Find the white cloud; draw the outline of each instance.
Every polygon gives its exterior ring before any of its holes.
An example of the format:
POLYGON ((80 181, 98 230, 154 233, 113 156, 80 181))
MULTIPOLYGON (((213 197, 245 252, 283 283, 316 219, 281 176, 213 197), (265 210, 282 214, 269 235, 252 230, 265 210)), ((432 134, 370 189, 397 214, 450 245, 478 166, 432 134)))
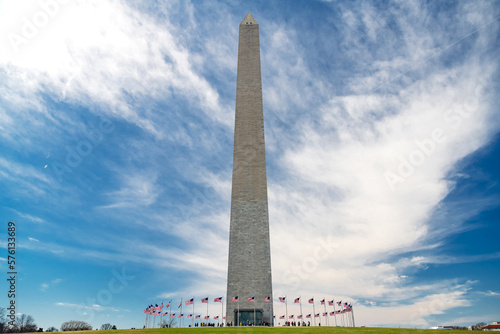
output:
POLYGON ((35 242, 39 242, 39 240, 31 237, 28 237, 28 240, 31 241, 35 242))
MULTIPOLYGON (((14 91, 20 92, 29 86, 29 91, 42 91, 58 100, 85 105, 90 101, 99 105, 108 115, 128 121, 159 137, 163 137, 162 129, 156 125, 162 118, 152 119, 146 109, 141 107, 149 99, 162 97, 167 101, 173 96, 182 97, 205 112, 208 117, 223 124, 228 124, 228 109, 219 103, 218 93, 193 67, 194 58, 177 37, 176 28, 165 21, 158 21, 119 2, 85 1, 73 1, 61 6, 45 26, 30 38, 16 48, 5 37, 13 33, 23 35, 22 19, 43 12, 38 2, 22 3, 8 1, 2 3, 0 34, 5 38, 1 42, 4 51, 0 57, 0 65, 9 68, 11 77, 18 76, 14 91)), ((51 111, 43 112, 49 120, 60 115, 50 115, 51 111)), ((14 94, 10 100, 14 103, 22 103, 14 94)), ((6 120, 12 119, 14 115, 7 113, 6 120)))

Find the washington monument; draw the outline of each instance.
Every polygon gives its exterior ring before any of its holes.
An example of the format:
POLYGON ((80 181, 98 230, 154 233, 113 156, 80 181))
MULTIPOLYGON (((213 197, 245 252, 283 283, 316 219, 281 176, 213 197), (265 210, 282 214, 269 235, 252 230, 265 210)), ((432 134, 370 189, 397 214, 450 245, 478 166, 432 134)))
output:
POLYGON ((259 25, 249 12, 239 26, 239 35, 234 145, 229 248, 227 294, 226 323, 237 325, 248 322, 258 325, 264 322, 272 324, 273 318, 273 305, 268 205, 263 111, 259 35, 259 25), (238 297, 238 302, 233 302, 233 297, 238 297), (253 297, 256 302, 248 302, 253 297))

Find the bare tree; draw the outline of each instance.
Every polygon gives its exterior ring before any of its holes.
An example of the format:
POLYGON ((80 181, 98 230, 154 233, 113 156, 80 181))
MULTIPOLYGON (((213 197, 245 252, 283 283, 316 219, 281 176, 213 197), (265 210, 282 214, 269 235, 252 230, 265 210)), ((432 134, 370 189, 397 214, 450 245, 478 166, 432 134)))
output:
POLYGON ((30 315, 23 314, 17 317, 15 323, 16 331, 20 333, 32 332, 36 332, 37 330, 37 326, 35 323, 34 318, 30 315))
POLYGON ((175 327, 176 323, 176 318, 171 317, 167 317, 169 318, 163 319, 161 326, 163 328, 170 328, 175 327))
POLYGON ((100 329, 103 330, 110 330, 112 329, 112 325, 109 323, 105 323, 107 324, 103 324, 100 329))
POLYGON ((66 322, 61 325, 61 331, 77 331, 88 330, 92 330, 92 326, 86 322, 82 321, 71 320, 71 321, 66 322))
POLYGON ((3 332, 6 325, 6 321, 7 321, 5 316, 6 312, 5 313, 5 308, 1 307, 0 308, 0 333, 2 333, 3 332))
POLYGON ((52 326, 48 328, 47 327, 46 332, 56 332, 60 331, 56 328, 52 326))

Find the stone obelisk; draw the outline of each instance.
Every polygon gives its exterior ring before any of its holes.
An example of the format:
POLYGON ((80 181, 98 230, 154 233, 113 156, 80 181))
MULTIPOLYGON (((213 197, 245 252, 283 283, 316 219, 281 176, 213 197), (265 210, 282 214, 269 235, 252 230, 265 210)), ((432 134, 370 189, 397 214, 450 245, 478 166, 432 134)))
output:
POLYGON ((262 93, 259 35, 259 25, 249 12, 239 26, 239 35, 235 123, 231 208, 227 295, 226 322, 235 325, 241 322, 246 324, 247 320, 258 325, 263 321, 272 324, 273 317, 272 286, 268 205, 262 93), (247 301, 250 297, 255 297, 255 303, 247 301), (233 297, 238 297, 238 302, 232 302, 233 297), (269 302, 264 301, 266 297, 270 297, 269 302))

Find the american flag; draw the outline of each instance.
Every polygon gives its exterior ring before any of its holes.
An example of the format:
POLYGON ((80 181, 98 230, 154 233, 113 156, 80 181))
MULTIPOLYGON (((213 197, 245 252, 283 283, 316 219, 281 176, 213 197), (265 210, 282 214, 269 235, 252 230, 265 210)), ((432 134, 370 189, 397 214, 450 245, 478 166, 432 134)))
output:
POLYGON ((252 302, 251 303, 255 302, 255 297, 250 297, 249 299, 248 297, 248 302, 252 302))
POLYGON ((307 316, 306 314, 306 318, 311 318, 311 314, 308 314, 307 316))
POLYGON ((341 312, 342 311, 338 310, 334 312, 337 314, 341 314, 341 312))
POLYGON ((168 308, 170 307, 171 301, 167 303, 165 307, 168 308))
POLYGON ((347 302, 345 302, 344 305, 345 308, 349 308, 347 307, 349 306, 347 302))
POLYGON ((160 310, 160 308, 156 303, 154 309, 156 310, 160 310))
POLYGON ((174 316, 175 318, 175 313, 173 313, 169 316, 173 318, 174 316))
POLYGON ((210 319, 210 316, 208 315, 203 318, 205 319, 210 319))
POLYGON ((328 301, 328 305, 330 306, 334 306, 334 300, 330 300, 332 301, 328 301))
POLYGON ((149 311, 146 309, 143 310, 144 313, 148 313, 149 311))
POLYGON ((300 301, 300 296, 298 299, 297 297, 294 301, 294 303, 299 303, 300 301))
POLYGON ((325 312, 324 311, 323 316, 328 316, 328 314, 329 313, 325 312))
POLYGON ((178 318, 183 318, 183 314, 179 314, 178 318))
POLYGON ((314 302, 314 299, 312 298, 307 301, 311 304, 315 303, 314 302))
POLYGON ((232 299, 233 302, 238 302, 238 296, 234 297, 232 299))
POLYGON ((219 319, 219 316, 215 316, 214 319, 217 320, 219 319))
POLYGON ((208 303, 208 297, 201 299, 201 302, 204 303, 208 303))
POLYGON ((200 319, 200 315, 196 315, 195 318, 196 319, 200 319))
POLYGON ((338 301, 340 302, 337 302, 338 306, 341 306, 342 305, 342 301, 338 301))
POLYGON ((279 297, 279 301, 285 303, 285 298, 287 297, 279 297))
POLYGON ((155 315, 161 316, 161 311, 158 311, 153 314, 155 315))
POLYGON ((217 297, 219 298, 215 298, 214 301, 215 302, 222 302, 222 297, 217 297))
POLYGON ((168 312, 166 312, 161 315, 163 316, 167 316, 168 314, 168 312))
POLYGON ((194 298, 192 298, 184 303, 187 305, 195 304, 194 303, 194 298))
POLYGON ((335 313, 333 310, 331 313, 330 311, 330 316, 334 316, 335 314, 335 313))
POLYGON ((265 297, 265 302, 269 302, 268 303, 270 302, 270 297, 265 297))
POLYGON ((289 318, 290 319, 294 319, 294 315, 290 315, 289 318))
POLYGON ((320 305, 324 305, 325 303, 325 299, 324 299, 320 301, 320 305))
POLYGON ((285 319, 285 316, 283 315, 278 318, 280 319, 285 319))
POLYGON ((297 318, 298 319, 302 319, 302 315, 298 315, 297 318))
POLYGON ((187 317, 188 318, 193 318, 193 315, 192 314, 188 314, 187 317))
POLYGON ((320 316, 319 312, 318 314, 315 314, 315 317, 319 317, 320 316))

